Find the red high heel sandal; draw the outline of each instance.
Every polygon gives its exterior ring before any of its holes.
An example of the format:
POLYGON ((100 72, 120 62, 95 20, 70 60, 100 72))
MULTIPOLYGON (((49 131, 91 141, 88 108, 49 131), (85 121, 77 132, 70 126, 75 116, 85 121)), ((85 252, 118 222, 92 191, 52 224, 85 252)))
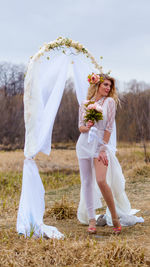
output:
MULTIPOLYGON (((113 233, 116 234, 120 234, 122 229, 121 223, 120 226, 116 227, 113 228, 113 233)), ((117 219, 112 219, 113 225, 114 223, 115 222, 119 222, 120 224, 119 217, 117 221, 117 219)))
POLYGON ((120 234, 122 229, 122 227, 120 226, 118 227, 113 228, 113 233, 116 234, 120 234))
POLYGON ((89 222, 89 226, 87 230, 89 234, 96 234, 97 231, 96 228, 95 224, 96 226, 96 220, 95 219, 91 219, 89 222))
POLYGON ((89 227, 88 230, 87 230, 89 234, 96 234, 96 231, 97 233, 96 227, 89 227))

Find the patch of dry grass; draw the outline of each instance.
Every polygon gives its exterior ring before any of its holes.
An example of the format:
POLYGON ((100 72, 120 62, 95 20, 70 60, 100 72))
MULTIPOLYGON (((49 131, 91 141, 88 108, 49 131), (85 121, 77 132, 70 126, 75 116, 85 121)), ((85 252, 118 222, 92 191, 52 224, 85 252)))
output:
POLYGON ((77 211, 75 205, 73 201, 71 202, 66 199, 67 198, 63 196, 61 200, 59 201, 55 201, 52 207, 51 208, 46 210, 45 217, 46 218, 50 216, 51 217, 55 217, 56 220, 71 219, 76 217, 77 213, 77 211))
POLYGON ((97 240, 88 238, 84 239, 83 237, 70 240, 67 238, 64 240, 48 240, 36 239, 30 238, 26 239, 15 234, 12 229, 2 232, 0 238, 3 245, 2 249, 0 253, 1 259, 0 266, 44 266, 46 267, 51 266, 100 266, 116 267, 122 266, 126 267, 141 266, 147 266, 145 257, 144 256, 144 250, 141 248, 130 242, 125 241, 121 241, 118 237, 114 238, 110 238, 107 242, 98 242, 97 240))
POLYGON ((76 185, 80 184, 80 179, 79 172, 77 171, 66 169, 60 171, 59 170, 55 171, 45 172, 47 173, 41 172, 40 173, 44 186, 47 190, 50 190, 62 188, 67 188, 76 185))
MULTIPOLYGON (((112 228, 107 226, 97 228, 97 235, 90 237, 86 230, 86 226, 80 224, 77 220, 76 213, 79 200, 80 188, 80 180, 77 160, 75 152, 72 148, 69 150, 52 150, 50 157, 40 154, 37 156, 36 160, 46 192, 45 196, 46 208, 44 219, 46 224, 56 226, 65 236, 65 240, 46 240, 30 238, 26 239, 22 236, 18 236, 15 230, 16 219, 21 189, 23 158, 23 151, 7 152, 0 152, 0 266, 11 266, 15 267, 20 266, 87 266, 103 266, 107 267, 130 266, 150 266, 150 196, 149 192, 150 184, 150 164, 144 163, 144 157, 143 148, 138 145, 133 146, 120 144, 117 154, 119 160, 122 166, 126 179, 126 191, 133 208, 141 209, 139 216, 143 216, 145 220, 144 224, 139 224, 129 227, 123 227, 120 237, 112 236, 112 228)), ((104 214, 104 208, 99 211, 104 214)))

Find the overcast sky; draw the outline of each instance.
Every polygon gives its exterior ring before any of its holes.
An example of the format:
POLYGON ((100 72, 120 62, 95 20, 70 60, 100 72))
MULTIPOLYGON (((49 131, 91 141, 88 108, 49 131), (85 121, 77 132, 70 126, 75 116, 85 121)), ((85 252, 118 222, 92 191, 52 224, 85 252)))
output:
POLYGON ((69 37, 74 40, 81 42, 93 55, 98 61, 100 56, 103 56, 103 66, 106 71, 112 70, 111 75, 116 77, 119 81, 128 81, 132 79, 137 79, 137 81, 144 81, 150 84, 150 0, 0 0, 0 32, 1 36, 0 49, 0 61, 9 61, 15 63, 22 63, 27 64, 29 57, 37 52, 40 46, 44 43, 54 40, 59 36, 69 37))

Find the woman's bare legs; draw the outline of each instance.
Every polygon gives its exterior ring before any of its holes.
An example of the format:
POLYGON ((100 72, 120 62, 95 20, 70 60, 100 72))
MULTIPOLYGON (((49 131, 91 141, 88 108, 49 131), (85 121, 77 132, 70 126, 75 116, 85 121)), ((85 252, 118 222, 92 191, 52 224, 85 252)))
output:
POLYGON ((107 167, 102 161, 100 161, 96 158, 95 157, 94 161, 96 177, 97 182, 100 188, 102 194, 111 213, 113 225, 116 227, 118 227, 120 226, 120 222, 119 222, 115 207, 115 205, 111 189, 110 188, 106 181, 106 177, 107 167))

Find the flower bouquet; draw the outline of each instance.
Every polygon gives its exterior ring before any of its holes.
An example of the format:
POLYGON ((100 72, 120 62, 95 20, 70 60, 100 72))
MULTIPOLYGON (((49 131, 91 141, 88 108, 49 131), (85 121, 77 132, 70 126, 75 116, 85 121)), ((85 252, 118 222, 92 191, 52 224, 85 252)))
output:
POLYGON ((85 113, 84 120, 86 124, 90 119, 94 124, 95 120, 97 123, 99 120, 103 120, 102 108, 99 104, 94 101, 87 101, 89 100, 85 101, 84 105, 85 107, 85 113))

